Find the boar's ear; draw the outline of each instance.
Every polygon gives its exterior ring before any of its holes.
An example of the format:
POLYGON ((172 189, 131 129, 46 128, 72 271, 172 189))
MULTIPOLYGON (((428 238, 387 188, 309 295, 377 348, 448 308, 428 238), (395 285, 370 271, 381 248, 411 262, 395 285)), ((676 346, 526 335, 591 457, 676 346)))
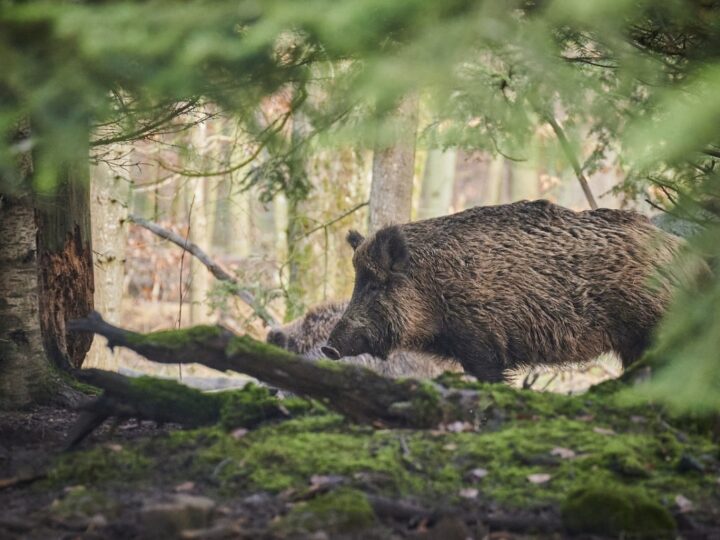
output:
POLYGON ((356 230, 349 230, 349 231, 346 237, 347 241, 355 251, 359 245, 364 241, 364 237, 356 230))
POLYGON ((409 256, 405 238, 403 234, 398 226, 392 226, 381 229, 375 236, 375 256, 379 266, 389 272, 403 272, 407 267, 409 260, 409 256))

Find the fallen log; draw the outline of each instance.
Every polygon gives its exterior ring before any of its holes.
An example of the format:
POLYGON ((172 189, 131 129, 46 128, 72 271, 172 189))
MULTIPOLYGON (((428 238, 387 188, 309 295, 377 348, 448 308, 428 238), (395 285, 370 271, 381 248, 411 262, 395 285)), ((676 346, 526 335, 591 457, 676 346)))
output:
MULTIPOLYGON (((105 322, 98 313, 94 312, 86 318, 68 322, 68 330, 91 332, 104 336, 110 347, 121 346, 128 348, 157 363, 200 363, 208 367, 222 371, 230 370, 248 375, 268 384, 301 396, 315 399, 353 421, 383 427, 432 428, 442 424, 460 421, 478 425, 494 400, 479 391, 448 389, 429 381, 410 379, 394 380, 386 378, 364 367, 325 360, 306 360, 287 351, 245 336, 237 336, 221 326, 200 326, 179 330, 172 330, 141 334, 126 330, 105 322)), ((123 392, 116 392, 116 400, 123 392)))

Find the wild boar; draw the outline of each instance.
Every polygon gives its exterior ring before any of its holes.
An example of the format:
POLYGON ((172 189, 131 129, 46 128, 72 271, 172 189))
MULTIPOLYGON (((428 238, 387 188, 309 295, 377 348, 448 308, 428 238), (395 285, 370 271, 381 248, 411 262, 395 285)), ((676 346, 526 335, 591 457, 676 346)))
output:
POLYGON ((676 255, 682 241, 655 228, 646 217, 631 211, 604 209, 576 212, 545 201, 526 202, 470 209, 457 214, 383 228, 367 239, 354 230, 346 238, 354 250, 355 287, 348 307, 330 335, 323 352, 330 358, 367 354, 383 358, 398 348, 458 359, 466 372, 486 381, 504 381, 508 371, 523 367, 586 362, 606 352, 616 351, 625 366, 636 360, 648 345, 653 330, 667 307, 675 281, 670 272, 661 271, 676 255))
MULTIPOLYGON (((348 304, 348 301, 325 303, 312 308, 303 316, 283 326, 271 329, 267 334, 266 341, 273 344, 310 359, 317 359, 324 356, 321 350, 334 326, 339 322, 348 304)), ((460 367, 458 363, 450 359, 439 357, 435 355, 402 351, 395 351, 385 360, 365 354, 342 360, 367 367, 387 377, 402 377, 433 378, 447 371, 458 371, 460 367)))

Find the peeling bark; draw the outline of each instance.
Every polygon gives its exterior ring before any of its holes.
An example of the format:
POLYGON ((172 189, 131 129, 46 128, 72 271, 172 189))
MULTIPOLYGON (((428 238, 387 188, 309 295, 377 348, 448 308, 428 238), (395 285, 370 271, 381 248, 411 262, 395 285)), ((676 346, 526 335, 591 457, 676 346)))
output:
POLYGON ((45 251, 40 254, 38 265, 40 288, 40 319, 46 350, 51 361, 60 369, 80 368, 92 341, 88 336, 69 336, 66 332, 66 321, 86 314, 92 310, 94 286, 91 249, 89 244, 83 240, 78 226, 75 231, 68 235, 62 250, 57 252, 45 251))

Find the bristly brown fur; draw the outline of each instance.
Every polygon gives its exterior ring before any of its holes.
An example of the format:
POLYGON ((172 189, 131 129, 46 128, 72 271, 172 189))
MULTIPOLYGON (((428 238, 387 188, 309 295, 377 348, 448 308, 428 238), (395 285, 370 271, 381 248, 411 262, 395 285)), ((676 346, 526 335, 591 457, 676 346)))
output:
POLYGON ((530 365, 586 362, 605 352, 617 351, 626 367, 642 354, 670 299, 673 284, 668 274, 656 276, 658 269, 672 261, 681 241, 658 230, 643 216, 635 212, 604 209, 576 212, 545 201, 525 202, 472 209, 457 214, 387 228, 353 246, 356 275, 354 294, 344 315, 329 337, 329 344, 343 355, 369 353, 383 357, 396 348, 433 353, 458 359, 466 371, 484 380, 503 380, 507 370, 530 365))

